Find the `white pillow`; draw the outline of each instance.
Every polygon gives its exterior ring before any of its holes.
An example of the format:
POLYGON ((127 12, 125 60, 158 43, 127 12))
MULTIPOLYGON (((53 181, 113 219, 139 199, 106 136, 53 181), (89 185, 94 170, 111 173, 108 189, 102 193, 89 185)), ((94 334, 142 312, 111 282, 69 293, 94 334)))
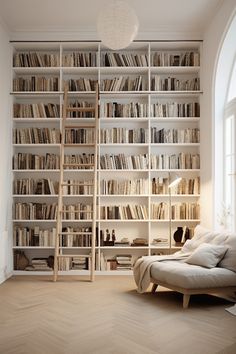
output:
POLYGON ((185 262, 190 264, 202 266, 208 268, 212 268, 216 266, 221 260, 224 256, 228 248, 225 246, 214 245, 206 243, 203 243, 198 246, 198 248, 194 250, 192 254, 185 260, 185 262))

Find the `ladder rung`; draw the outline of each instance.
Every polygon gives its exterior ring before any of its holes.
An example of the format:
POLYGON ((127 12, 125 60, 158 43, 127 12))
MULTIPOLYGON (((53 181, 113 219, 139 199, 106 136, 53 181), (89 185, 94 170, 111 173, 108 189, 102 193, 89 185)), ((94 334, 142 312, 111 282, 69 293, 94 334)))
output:
POLYGON ((73 146, 77 147, 75 146, 79 147, 77 146, 89 147, 93 147, 97 144, 92 143, 94 144, 79 143, 75 143, 69 144, 65 143, 64 145, 63 143, 64 147, 75 147, 73 146))
POLYGON ((58 234, 60 235, 92 235, 92 232, 84 232, 80 231, 82 232, 62 232, 58 234))
POLYGON ((79 129, 77 130, 82 129, 90 129, 88 128, 93 129, 94 129, 97 127, 93 125, 83 125, 83 126, 81 125, 77 126, 79 125, 74 126, 76 125, 71 126, 73 125, 67 125, 69 126, 64 126, 65 131, 66 130, 71 129, 79 129))
POLYGON ((67 112, 95 112, 95 107, 68 107, 66 108, 67 112))
POLYGON ((60 185, 63 186, 94 186, 94 184, 92 183, 72 183, 64 182, 60 185))
POLYGON ((57 255, 58 258, 75 258, 82 257, 91 258, 91 255, 79 255, 81 254, 77 255, 79 254, 75 255, 70 254, 66 255, 57 255))
POLYGON ((95 165, 91 163, 76 164, 71 164, 65 163, 64 162, 63 167, 66 166, 76 167, 81 166, 90 166, 94 167, 95 165))
POLYGON ((93 211, 94 210, 88 211, 84 211, 76 210, 70 211, 64 210, 59 211, 62 213, 92 213, 93 211))

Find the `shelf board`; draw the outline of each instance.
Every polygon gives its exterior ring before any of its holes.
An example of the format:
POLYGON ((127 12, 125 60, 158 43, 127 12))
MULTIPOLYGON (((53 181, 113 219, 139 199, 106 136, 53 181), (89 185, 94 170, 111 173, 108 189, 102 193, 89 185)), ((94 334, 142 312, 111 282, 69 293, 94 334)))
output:
POLYGON ((199 147, 200 145, 200 143, 151 143, 150 146, 155 147, 155 146, 162 147, 199 147))
POLYGON ((184 172, 200 172, 200 169, 150 169, 150 172, 176 172, 178 173, 179 171, 179 173, 184 172))
POLYGON ((100 68, 100 72, 102 75, 106 75, 113 74, 111 75, 122 74, 126 75, 129 74, 136 74, 134 75, 143 74, 147 74, 149 70, 149 67, 147 66, 113 66, 109 67, 105 66, 101 66, 100 68))
POLYGON ((58 123, 62 120, 59 118, 36 118, 30 117, 32 118, 12 118, 13 122, 21 123, 28 122, 26 123, 31 122, 40 122, 44 123, 48 122, 49 123, 53 122, 54 124, 54 122, 58 123))
POLYGON ((151 117, 150 120, 151 123, 156 122, 198 122, 200 121, 200 117, 151 117))
POLYGON ((120 249, 118 250, 123 249, 131 249, 129 250, 134 249, 149 249, 149 247, 147 246, 100 246, 100 249, 113 249, 111 250, 120 249))
POLYGON ((99 67, 68 67, 62 66, 61 69, 63 74, 67 75, 70 74, 77 75, 75 74, 80 74, 91 75, 98 74, 99 70, 99 67))
MULTIPOLYGON (((171 194, 171 198, 187 198, 191 197, 198 198, 200 197, 200 194, 171 194)), ((154 197, 155 199, 155 197, 164 198, 169 198, 169 194, 150 194, 150 197, 154 197)))
POLYGON ((151 66, 150 69, 151 75, 154 74, 198 74, 200 70, 200 66, 151 66))
POLYGON ((33 144, 12 144, 13 147, 23 147, 38 148, 38 147, 43 148, 58 147, 62 146, 61 145, 61 144, 46 143, 36 144, 31 143, 33 144))
POLYGON ((35 98, 35 96, 42 98, 49 98, 58 97, 61 95, 63 95, 63 92, 61 91, 25 91, 13 91, 12 90, 11 95, 13 95, 16 97, 20 97, 35 98))
POLYGON ((124 195, 120 194, 101 194, 97 196, 101 197, 116 198, 128 198, 126 197, 130 198, 134 197, 137 198, 135 197, 144 198, 149 197, 149 194, 122 194, 124 195))
POLYGON ((38 74, 54 74, 59 76, 60 72, 60 67, 13 67, 13 71, 14 73, 19 75, 21 74, 25 75, 38 74))
POLYGON ((123 147, 148 147, 148 143, 99 143, 100 147, 116 147, 114 146, 123 147))
POLYGON ((120 223, 120 222, 124 223, 123 222, 127 223, 136 222, 140 222, 138 223, 144 222, 146 223, 150 220, 146 219, 109 219, 105 220, 101 219, 97 221, 101 223, 105 223, 110 222, 108 223, 116 222, 120 223))
POLYGON ((149 118, 141 117, 102 117, 98 120, 103 123, 107 123, 124 122, 122 123, 131 122, 148 122, 149 120, 149 118))
POLYGON ((113 172, 118 173, 123 172, 121 173, 132 172, 140 172, 144 173, 144 172, 146 173, 150 170, 146 169, 100 169, 97 171, 102 172, 113 172))
POLYGON ((150 219, 150 222, 158 223, 159 222, 166 223, 164 222, 169 223, 169 222, 173 223, 196 223, 200 222, 200 219, 170 219, 172 220, 166 219, 159 220, 155 219, 150 219))
POLYGON ((13 173, 32 173, 30 172, 37 173, 58 173, 61 171, 58 169, 20 169, 18 170, 12 170, 13 173))
POLYGON ((56 223, 57 220, 55 219, 45 220, 39 219, 41 220, 35 219, 36 220, 20 219, 13 219, 12 221, 15 223, 56 223))

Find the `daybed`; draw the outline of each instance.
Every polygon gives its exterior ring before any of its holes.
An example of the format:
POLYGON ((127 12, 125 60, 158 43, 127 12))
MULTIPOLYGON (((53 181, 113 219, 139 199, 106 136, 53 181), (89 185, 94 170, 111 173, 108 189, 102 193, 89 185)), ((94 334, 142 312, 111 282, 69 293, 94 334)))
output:
POLYGON ((195 227, 194 237, 186 242, 180 251, 172 255, 162 256, 148 256, 138 259, 134 268, 134 276, 137 286, 138 292, 142 293, 146 291, 151 282, 153 283, 152 292, 155 292, 158 285, 174 290, 183 294, 183 307, 187 309, 189 302, 190 296, 194 294, 209 294, 211 293, 229 295, 236 293, 236 235, 229 234, 225 232, 212 232, 200 226, 195 227))

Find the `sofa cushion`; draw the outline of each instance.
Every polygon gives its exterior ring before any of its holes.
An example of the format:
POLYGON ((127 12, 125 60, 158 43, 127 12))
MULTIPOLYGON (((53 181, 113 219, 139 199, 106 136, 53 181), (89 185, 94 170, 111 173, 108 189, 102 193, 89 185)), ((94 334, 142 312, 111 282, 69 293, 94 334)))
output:
POLYGON ((185 262, 190 264, 202 266, 208 268, 212 268, 216 266, 220 261, 223 257, 227 250, 227 246, 216 245, 208 243, 201 243, 193 252, 185 261, 185 262))
POLYGON ((156 262, 151 266, 151 276, 156 282, 158 285, 158 280, 161 282, 179 287, 186 289, 202 289, 220 287, 232 286, 236 286, 236 273, 225 268, 215 267, 210 269, 199 266, 187 264, 188 263, 177 261, 168 261, 156 262))
POLYGON ((234 234, 230 235, 228 235, 228 236, 224 243, 228 248, 228 249, 225 254, 225 255, 218 265, 220 267, 222 267, 232 271, 236 272, 236 235, 234 234))

